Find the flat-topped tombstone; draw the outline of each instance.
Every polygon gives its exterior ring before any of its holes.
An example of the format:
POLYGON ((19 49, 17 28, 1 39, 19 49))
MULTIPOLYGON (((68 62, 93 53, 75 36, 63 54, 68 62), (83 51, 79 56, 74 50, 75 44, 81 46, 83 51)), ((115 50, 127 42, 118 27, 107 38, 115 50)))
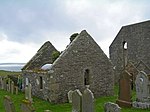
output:
POLYGON ((73 91, 71 89, 68 93, 68 99, 69 103, 72 103, 72 95, 73 91))
POLYGON ((31 102, 27 100, 23 100, 21 104, 21 112, 35 112, 35 109, 33 107, 31 102))
POLYGON ((106 104, 105 102, 104 108, 104 112, 121 112, 121 108, 117 105, 119 104, 111 103, 112 102, 107 102, 106 104))
POLYGON ((92 92, 87 88, 86 88, 83 93, 82 98, 82 112, 94 112, 94 96, 92 92))
POLYGON ((150 101, 149 96, 150 98, 149 94, 150 95, 149 80, 148 75, 144 72, 142 71, 137 75, 135 83, 136 85, 136 91, 137 101, 141 102, 145 102, 150 101))
POLYGON ((121 77, 119 81, 119 94, 118 99, 116 103, 121 107, 131 107, 132 105, 131 96, 132 98, 131 93, 131 85, 132 79, 131 81, 132 78, 130 77, 132 77, 130 73, 128 73, 125 69, 121 75, 121 77))
POLYGON ((78 89, 76 90, 72 93, 72 112, 81 112, 82 106, 82 94, 81 93, 78 89))
POLYGON ((16 112, 13 101, 12 100, 9 96, 5 95, 7 96, 4 96, 4 104, 5 112, 16 112))

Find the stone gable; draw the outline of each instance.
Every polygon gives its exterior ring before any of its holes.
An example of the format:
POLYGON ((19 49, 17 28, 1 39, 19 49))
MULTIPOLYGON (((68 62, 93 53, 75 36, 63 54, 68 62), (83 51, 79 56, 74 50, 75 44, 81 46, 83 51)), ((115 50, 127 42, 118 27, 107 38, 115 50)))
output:
POLYGON ((99 46, 89 34, 84 30, 68 45, 66 49, 53 64, 50 70, 48 75, 49 79, 49 99, 54 102, 66 102, 67 100, 67 93, 71 90, 73 90, 77 88, 81 90, 82 91, 85 87, 86 85, 90 85, 90 89, 94 94, 95 97, 111 95, 113 95, 113 91, 114 79, 113 69, 112 65, 110 61, 99 46))
POLYGON ((141 59, 149 68, 150 64, 150 54, 149 50, 150 46, 150 20, 147 21, 135 24, 124 26, 121 29, 110 46, 109 48, 110 52, 110 58, 112 62, 115 69, 115 82, 119 82, 118 81, 120 77, 119 75, 124 68, 127 62, 128 61, 132 62, 136 66, 141 59), (126 47, 124 46, 127 45, 126 47))
POLYGON ((53 63, 52 58, 52 53, 55 51, 57 51, 55 47, 48 41, 46 42, 45 42, 37 52, 31 59, 22 69, 23 70, 29 70, 38 69, 45 64, 52 64, 53 63))

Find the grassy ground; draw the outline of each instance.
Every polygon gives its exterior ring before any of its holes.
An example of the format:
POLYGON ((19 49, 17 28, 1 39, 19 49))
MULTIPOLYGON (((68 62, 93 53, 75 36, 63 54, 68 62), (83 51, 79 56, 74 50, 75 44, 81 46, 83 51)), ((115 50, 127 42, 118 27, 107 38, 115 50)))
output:
POLYGON ((0 76, 1 76, 14 75, 19 75, 21 73, 19 72, 14 72, 8 71, 0 70, 0 76))
MULTIPOLYGON (((53 112, 71 112, 71 104, 67 103, 63 104, 58 104, 58 105, 50 103, 46 101, 44 101, 35 97, 33 97, 33 101, 34 101, 33 105, 36 111, 37 112, 43 112, 43 111, 48 109, 52 111, 53 112)), ((13 95, 10 93, 6 91, 2 90, 0 90, 0 112, 5 112, 4 109, 3 102, 5 94, 6 95, 11 96, 12 99, 15 105, 15 107, 17 111, 17 112, 21 112, 20 108, 20 104, 21 102, 24 98, 24 94, 20 92, 19 93, 18 95, 13 95)), ((108 102, 116 102, 118 91, 118 86, 115 86, 115 95, 113 96, 106 97, 102 97, 95 99, 95 112, 104 112, 104 109, 103 108, 105 103, 108 102)), ((150 112, 150 108, 149 110, 145 110, 130 108, 122 108, 122 112, 150 112)), ((13 72, 9 72, 3 71, 0 70, 0 75, 5 75, 14 74, 13 72)), ((131 99, 135 100, 135 92, 132 93, 133 98, 131 99)))
MULTIPOLYGON (((43 111, 48 109, 52 111, 53 112, 71 112, 71 104, 67 103, 63 104, 58 104, 58 105, 50 103, 46 101, 41 100, 35 97, 33 97, 33 101, 34 101, 33 105, 36 110, 36 112, 43 112, 43 111)), ((7 95, 11 96, 12 99, 15 105, 15 107, 17 111, 17 112, 21 112, 20 108, 20 104, 21 102, 24 98, 24 94, 20 92, 19 93, 18 95, 13 95, 8 92, 4 91, 5 90, 0 90, 0 104, 3 104, 1 105, 0 106, 0 112, 6 112, 4 111, 3 100, 4 96, 7 95)), ((108 97, 103 97, 96 99, 95 100, 95 112, 104 112, 103 105, 104 107, 104 103, 109 102, 115 102, 117 98, 117 95, 108 97)), ((150 112, 150 110, 145 110, 130 108, 122 108, 122 112, 150 112)), ((117 93, 117 85, 115 88, 115 93, 117 93)))

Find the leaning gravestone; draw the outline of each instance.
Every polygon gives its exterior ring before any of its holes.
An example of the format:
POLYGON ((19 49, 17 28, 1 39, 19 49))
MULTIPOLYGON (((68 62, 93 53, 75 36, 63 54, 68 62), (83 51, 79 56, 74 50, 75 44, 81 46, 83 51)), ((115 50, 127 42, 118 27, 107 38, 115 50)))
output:
POLYGON ((83 93, 82 98, 82 112, 94 112, 94 97, 92 92, 87 88, 86 88, 83 93))
POLYGON ((150 93, 149 86, 149 79, 146 73, 142 71, 137 75, 135 83, 136 85, 136 91, 137 101, 142 102, 150 101, 150 99, 147 98, 150 97, 150 95, 149 91, 150 93))
POLYGON ((26 100, 23 100, 21 104, 21 112, 35 112, 35 110, 32 105, 30 101, 26 100))
POLYGON ((16 112, 14 105, 10 97, 6 95, 4 98, 4 104, 5 112, 16 112))
POLYGON ((82 106, 82 94, 81 93, 78 89, 76 90, 72 93, 72 112, 82 112, 82 108, 81 110, 82 106))
POLYGON ((72 103, 72 95, 73 91, 71 89, 68 93, 68 97, 69 103, 72 103))
POLYGON ((138 108, 145 109, 149 109, 150 107, 150 87, 149 83, 150 85, 149 76, 144 72, 142 71, 137 75, 135 83, 136 85, 136 95, 137 97, 136 101, 133 102, 133 107, 138 108))
POLYGON ((121 77, 119 81, 119 93, 118 100, 115 102, 121 107, 132 107, 131 94, 131 82, 132 82, 131 78, 132 80, 131 76, 132 77, 130 73, 128 73, 125 69, 121 75, 121 77))
POLYGON ((104 112, 121 112, 121 108, 116 104, 115 103, 107 102, 106 104, 105 102, 104 108, 104 112))

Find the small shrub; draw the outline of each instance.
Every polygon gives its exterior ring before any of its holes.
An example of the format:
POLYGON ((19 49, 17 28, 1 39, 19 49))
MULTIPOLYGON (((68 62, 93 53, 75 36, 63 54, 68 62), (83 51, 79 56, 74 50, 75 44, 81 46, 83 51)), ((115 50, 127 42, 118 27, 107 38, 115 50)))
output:
POLYGON ((59 57, 60 53, 59 51, 54 51, 52 54, 52 60, 53 62, 59 57))
POLYGON ((78 35, 78 33, 75 33, 71 35, 70 38, 70 42, 72 42, 78 35))

